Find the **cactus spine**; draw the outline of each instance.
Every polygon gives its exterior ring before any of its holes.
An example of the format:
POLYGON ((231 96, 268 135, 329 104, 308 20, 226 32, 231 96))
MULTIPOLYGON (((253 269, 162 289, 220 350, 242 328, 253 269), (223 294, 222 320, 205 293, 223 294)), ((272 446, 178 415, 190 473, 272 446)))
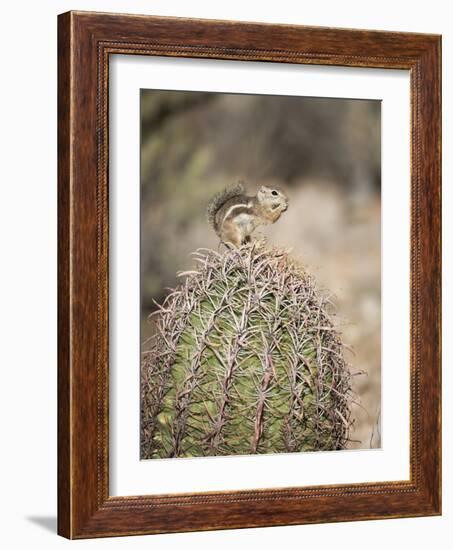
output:
POLYGON ((292 452, 343 449, 347 441, 350 425, 351 375, 343 356, 343 346, 332 322, 328 299, 317 292, 312 279, 283 250, 266 248, 263 243, 254 243, 220 253, 210 250, 196 252, 197 271, 183 273, 185 280, 171 292, 155 314, 155 333, 144 352, 141 369, 141 458, 155 458, 292 452))

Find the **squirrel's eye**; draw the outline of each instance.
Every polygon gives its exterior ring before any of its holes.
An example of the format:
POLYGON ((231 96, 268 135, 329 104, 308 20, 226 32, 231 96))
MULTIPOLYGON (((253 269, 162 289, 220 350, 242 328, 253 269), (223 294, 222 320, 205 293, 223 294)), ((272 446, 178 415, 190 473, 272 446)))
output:
POLYGON ((278 196, 278 192, 274 190, 272 192, 273 197, 274 196, 278 196))

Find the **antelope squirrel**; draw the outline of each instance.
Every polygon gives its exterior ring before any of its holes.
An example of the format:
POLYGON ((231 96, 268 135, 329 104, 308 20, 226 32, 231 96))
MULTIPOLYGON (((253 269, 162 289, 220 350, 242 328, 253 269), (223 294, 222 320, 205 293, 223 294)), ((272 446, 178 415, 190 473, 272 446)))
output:
POLYGON ((245 195, 243 183, 239 183, 235 186, 225 189, 213 197, 208 205, 207 214, 209 223, 213 228, 221 241, 238 247, 245 243, 250 241, 250 236, 257 226, 275 223, 288 208, 288 199, 281 191, 262 186, 254 197, 245 195))

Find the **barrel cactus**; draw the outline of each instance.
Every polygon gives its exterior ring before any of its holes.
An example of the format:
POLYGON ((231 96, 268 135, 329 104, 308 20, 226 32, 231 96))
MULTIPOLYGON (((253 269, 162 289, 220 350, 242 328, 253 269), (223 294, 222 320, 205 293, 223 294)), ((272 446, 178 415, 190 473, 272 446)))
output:
POLYGON ((317 290, 312 279, 287 251, 268 247, 263 243, 253 243, 221 253, 211 250, 200 250, 195 255, 197 270, 180 274, 185 278, 178 287, 171 291, 154 315, 155 333, 144 348, 141 370, 141 458, 185 457, 334 450, 343 449, 347 443, 350 424, 351 374, 344 357, 344 347, 332 320, 330 300, 317 290))

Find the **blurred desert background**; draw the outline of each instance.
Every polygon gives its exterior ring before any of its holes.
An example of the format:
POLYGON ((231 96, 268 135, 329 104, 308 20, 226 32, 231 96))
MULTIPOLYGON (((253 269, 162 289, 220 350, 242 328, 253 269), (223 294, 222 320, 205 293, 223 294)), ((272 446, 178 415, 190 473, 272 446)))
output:
POLYGON ((292 253, 316 279, 318 288, 333 297, 337 307, 336 322, 345 344, 351 348, 346 357, 353 372, 364 372, 352 378, 359 402, 353 405, 354 424, 348 448, 380 448, 381 359, 380 350, 381 328, 380 153, 380 105, 379 101, 141 90, 141 258, 142 342, 151 335, 151 325, 147 319, 166 295, 166 289, 178 285, 177 272, 193 268, 191 253, 198 248, 218 248, 219 240, 206 221, 206 206, 212 194, 243 179, 249 195, 254 194, 261 184, 281 188, 289 198, 289 209, 276 224, 257 230, 254 235, 265 234, 270 243, 293 249, 292 253))

